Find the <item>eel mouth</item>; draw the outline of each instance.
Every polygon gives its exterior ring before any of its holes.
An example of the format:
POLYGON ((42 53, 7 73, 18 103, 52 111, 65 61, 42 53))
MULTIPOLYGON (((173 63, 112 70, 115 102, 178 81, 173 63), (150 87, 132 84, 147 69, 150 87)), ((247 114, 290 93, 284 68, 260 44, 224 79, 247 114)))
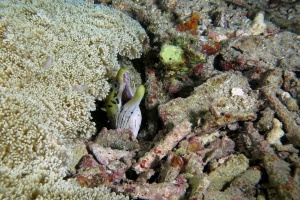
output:
POLYGON ((122 94, 122 99, 121 97, 122 103, 122 105, 126 104, 133 96, 132 91, 130 85, 130 79, 129 72, 125 72, 123 75, 123 80, 124 88, 122 94))

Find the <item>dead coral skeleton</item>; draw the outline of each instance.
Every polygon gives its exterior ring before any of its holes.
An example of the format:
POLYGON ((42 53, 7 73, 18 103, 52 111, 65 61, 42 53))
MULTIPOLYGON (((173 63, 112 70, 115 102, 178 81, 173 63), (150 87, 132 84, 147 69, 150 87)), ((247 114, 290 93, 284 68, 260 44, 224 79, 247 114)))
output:
POLYGON ((178 143, 180 141, 190 133, 191 129, 191 124, 185 119, 171 130, 162 141, 157 144, 152 148, 150 152, 146 153, 146 155, 140 158, 138 162, 137 163, 133 165, 133 169, 139 174, 140 173, 149 170, 155 163, 153 162, 156 162, 161 159, 166 155, 167 155, 168 151, 171 151, 178 143))
MULTIPOLYGON (((244 1, 227 1, 247 8, 248 10, 230 5, 224 8, 225 1, 181 1, 177 0, 167 1, 142 0, 136 1, 122 0, 108 2, 117 8, 136 18, 146 26, 156 47, 150 47, 150 54, 144 57, 146 83, 147 91, 145 102, 146 124, 141 130, 137 141, 131 139, 125 130, 111 130, 103 129, 98 138, 91 143, 102 151, 95 151, 102 163, 95 160, 100 166, 105 166, 106 174, 98 185, 106 185, 114 191, 128 195, 132 198, 161 199, 178 199, 184 197, 192 199, 232 199, 281 198, 298 199, 300 167, 299 150, 299 107, 300 91, 298 74, 299 68, 299 36, 294 33, 281 30, 269 21, 270 11, 263 12, 254 10, 244 1), (163 44, 179 46, 191 60, 199 52, 205 53, 204 61, 194 63, 191 73, 183 79, 169 79, 171 75, 166 78, 164 69, 157 63, 159 50, 163 44), (187 29, 181 33, 175 28, 186 21, 196 12, 199 16, 193 25, 194 35, 187 29), (109 176, 119 168, 121 172, 117 177, 109 176), (100 158, 105 153, 107 159, 100 158)), ((101 174, 105 169, 91 169, 84 173, 80 171, 83 176, 82 183, 94 185, 94 177, 86 174, 101 174), (91 178, 91 183, 84 181, 86 177, 91 178)))
MULTIPOLYGON (((290 175, 291 168, 290 168, 288 163, 277 156, 274 151, 269 145, 267 141, 263 139, 263 138, 253 126, 253 122, 246 122, 247 133, 251 140, 255 149, 253 147, 252 151, 254 151, 256 156, 262 161, 263 165, 267 172, 271 186, 275 187, 278 193, 281 198, 294 199, 300 199, 300 187, 299 182, 290 175)), ((294 178, 299 178, 299 175, 295 174, 297 176, 294 178)))
POLYGON ((262 88, 262 92, 267 96, 268 101, 273 109, 274 109, 279 118, 285 126, 286 134, 285 134, 288 140, 294 145, 299 147, 300 145, 300 128, 298 124, 295 122, 297 122, 297 118, 299 118, 297 114, 288 110, 288 108, 283 104, 280 101, 276 96, 276 93, 273 92, 277 90, 276 89, 268 87, 262 88))

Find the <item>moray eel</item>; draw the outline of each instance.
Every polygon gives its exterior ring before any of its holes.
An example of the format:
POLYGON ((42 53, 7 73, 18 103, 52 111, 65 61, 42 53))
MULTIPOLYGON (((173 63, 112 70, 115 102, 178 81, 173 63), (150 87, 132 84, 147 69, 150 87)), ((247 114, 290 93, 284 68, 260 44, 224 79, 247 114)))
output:
POLYGON ((106 109, 109 119, 112 128, 118 128, 127 129, 131 130, 134 136, 136 137, 140 128, 142 118, 140 109, 139 105, 144 95, 145 91, 145 86, 141 85, 137 88, 135 94, 133 95, 130 85, 129 69, 123 66, 118 72, 112 86, 112 90, 109 94, 106 99, 106 109))

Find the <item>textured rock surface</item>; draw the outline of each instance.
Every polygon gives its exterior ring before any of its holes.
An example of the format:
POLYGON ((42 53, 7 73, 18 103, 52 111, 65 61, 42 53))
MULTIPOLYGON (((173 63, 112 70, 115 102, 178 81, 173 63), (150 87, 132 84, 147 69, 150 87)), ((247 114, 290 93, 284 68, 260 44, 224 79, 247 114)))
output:
POLYGON ((131 151, 140 149, 140 147, 136 138, 134 137, 133 136, 131 131, 129 130, 115 129, 117 130, 107 130, 107 128, 103 128, 100 133, 99 132, 95 142, 96 143, 104 147, 109 147, 113 149, 117 149, 122 150, 131 151))
POLYGON ((268 175, 269 182, 276 190, 281 198, 294 199, 300 199, 300 184, 298 179, 293 179, 291 175, 291 169, 288 162, 280 158, 276 155, 274 150, 270 147, 267 141, 263 139, 263 138, 253 126, 252 122, 246 122, 247 129, 247 133, 252 143, 257 148, 252 148, 253 155, 258 158, 262 160, 262 163, 268 175))
POLYGON ((245 172, 249 165, 249 160, 242 154, 240 154, 229 159, 225 164, 220 167, 219 167, 208 175, 208 179, 210 182, 210 184, 208 188, 209 191, 216 191, 220 190, 224 187, 226 183, 228 183, 234 179, 236 177, 242 173, 245 172))
POLYGON ((122 186, 117 186, 117 185, 113 187, 113 190, 120 192, 122 192, 126 191, 130 196, 131 197, 135 199, 137 198, 148 199, 171 199, 178 200, 183 198, 187 188, 188 188, 188 185, 185 179, 181 177, 178 177, 177 179, 171 182, 167 182, 154 184, 142 183, 144 184, 138 184, 134 183, 130 184, 125 184, 122 186))
POLYGON ((169 132, 167 134, 165 138, 159 142, 152 148, 150 152, 146 153, 147 154, 140 158, 139 159, 137 163, 133 165, 133 169, 139 174, 150 169, 152 167, 160 160, 165 156, 167 155, 168 151, 172 150, 178 143, 180 141, 190 133, 191 129, 191 125, 188 121, 188 120, 184 119, 176 126, 169 132))
POLYGON ((246 79, 241 74, 225 73, 210 79, 205 83, 195 88, 193 94, 186 98, 177 98, 159 106, 159 114, 165 125, 170 124, 178 124, 182 119, 187 118, 192 122, 201 121, 197 124, 203 130, 209 130, 218 128, 226 124, 236 122, 234 121, 252 120, 256 118, 257 102, 256 99, 248 95, 251 90, 246 79), (241 93, 235 93, 236 89, 241 93))
POLYGON ((300 28, 299 23, 300 19, 299 12, 300 14, 299 7, 299 2, 295 1, 285 0, 279 1, 281 2, 275 1, 260 1, 252 0, 248 1, 244 0, 237 1, 231 0, 226 0, 226 2, 234 4, 245 8, 249 10, 250 13, 255 12, 258 10, 266 10, 266 15, 267 19, 275 23, 281 28, 287 29, 291 31, 295 32, 299 34, 300 32, 300 28))
POLYGON ((296 39, 298 35, 290 32, 283 32, 278 34, 263 36, 255 36, 237 37, 226 41, 221 44, 222 47, 220 52, 220 56, 222 60, 220 62, 220 66, 223 70, 227 70, 231 69, 240 70, 250 69, 254 67, 265 68, 274 68, 278 66, 289 69, 294 70, 299 70, 300 63, 300 59, 297 55, 299 49, 300 41, 296 39), (282 47, 280 48, 273 44, 276 43, 282 47), (227 63, 232 63, 231 67, 228 66, 227 63))

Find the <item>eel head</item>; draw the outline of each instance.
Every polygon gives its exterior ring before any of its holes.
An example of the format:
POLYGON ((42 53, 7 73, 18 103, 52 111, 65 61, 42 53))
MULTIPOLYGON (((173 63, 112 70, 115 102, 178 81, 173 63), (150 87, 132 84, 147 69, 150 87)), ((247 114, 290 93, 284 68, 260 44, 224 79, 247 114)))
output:
POLYGON ((145 91, 145 87, 142 85, 139 86, 134 95, 130 86, 130 80, 129 69, 123 66, 118 72, 112 86, 112 89, 106 99, 106 109, 112 128, 118 128, 127 129, 131 130, 134 136, 136 137, 138 133, 141 123, 142 118, 140 109, 139 105, 144 95, 145 91))

